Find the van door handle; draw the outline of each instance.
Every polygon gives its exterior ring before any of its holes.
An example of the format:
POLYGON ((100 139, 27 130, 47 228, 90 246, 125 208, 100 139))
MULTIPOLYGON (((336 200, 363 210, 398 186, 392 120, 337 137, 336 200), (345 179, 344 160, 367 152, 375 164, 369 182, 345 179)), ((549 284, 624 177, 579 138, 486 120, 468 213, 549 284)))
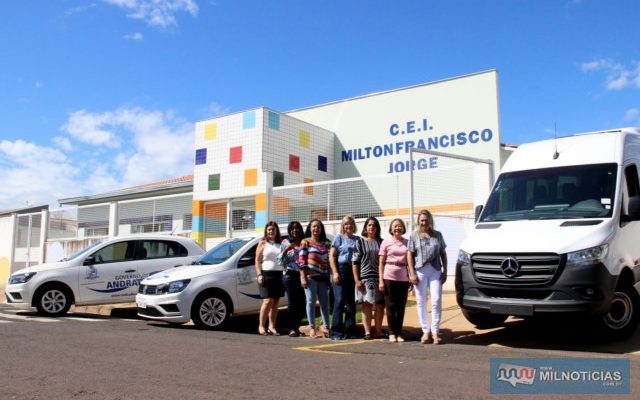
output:
POLYGON ((132 273, 136 271, 135 269, 129 269, 124 271, 126 272, 124 273, 132 273))

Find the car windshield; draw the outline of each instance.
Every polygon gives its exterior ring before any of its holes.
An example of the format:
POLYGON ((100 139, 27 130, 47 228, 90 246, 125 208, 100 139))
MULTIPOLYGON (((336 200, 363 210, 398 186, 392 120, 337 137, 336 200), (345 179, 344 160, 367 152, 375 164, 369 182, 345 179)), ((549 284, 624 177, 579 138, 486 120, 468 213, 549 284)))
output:
POLYGON ((223 242, 211 249, 193 264, 208 265, 219 264, 224 262, 234 255, 237 251, 253 239, 251 238, 234 238, 223 242))
POLYGON ((617 165, 608 163, 540 169, 505 173, 500 176, 481 215, 479 222, 485 222, 540 219, 606 218, 611 217, 615 193, 617 165))
POLYGON ((86 247, 79 251, 59 261, 69 261, 79 257, 80 256, 86 252, 96 247, 100 244, 104 242, 103 240, 99 240, 95 242, 86 247))

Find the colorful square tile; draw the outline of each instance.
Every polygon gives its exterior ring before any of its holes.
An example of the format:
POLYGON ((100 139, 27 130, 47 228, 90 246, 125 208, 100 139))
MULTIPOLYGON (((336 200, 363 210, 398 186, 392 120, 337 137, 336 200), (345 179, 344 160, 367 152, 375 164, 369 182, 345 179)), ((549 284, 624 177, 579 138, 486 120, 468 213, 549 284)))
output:
POLYGON ((248 169, 244 171, 244 185, 245 187, 252 186, 256 186, 257 184, 257 169, 253 168, 255 169, 248 169))
POLYGON ((231 147, 229 153, 229 163, 232 164, 237 163, 241 163, 242 161, 242 146, 238 146, 236 147, 231 147))
POLYGON ((300 166, 300 159, 298 156, 290 154, 289 157, 289 170, 293 172, 299 172, 300 166))
POLYGON ((310 143, 311 135, 308 131, 300 130, 299 135, 299 144, 301 147, 308 148, 310 147, 310 143))
POLYGON ((208 176, 208 189, 209 191, 218 190, 220 189, 220 174, 212 174, 208 176))
POLYGON ((327 157, 320 155, 318 157, 318 170, 320 171, 327 172, 327 157))
POLYGON ((208 124, 206 125, 205 126, 204 139, 207 140, 214 140, 216 139, 217 129, 217 125, 215 124, 208 124))
POLYGON ((268 127, 271 129, 279 130, 280 128, 280 115, 277 113, 270 111, 268 111, 268 127))
MULTIPOLYGON (((309 195, 313 195, 314 193, 314 186, 305 186, 303 190, 304 194, 309 195)), ((308 178, 304 178, 304 183, 311 183, 315 182, 313 180, 308 178)))
POLYGON ((197 149, 195 155, 195 164, 197 165, 206 164, 207 160, 207 150, 208 149, 205 148, 201 149, 197 149))
POLYGON ((275 171, 273 173, 273 183, 272 185, 273 187, 284 186, 284 174, 283 172, 275 171))
POLYGON ((255 111, 250 111, 243 113, 243 126, 242 124, 243 129, 250 129, 255 128, 256 122, 256 118, 255 111))

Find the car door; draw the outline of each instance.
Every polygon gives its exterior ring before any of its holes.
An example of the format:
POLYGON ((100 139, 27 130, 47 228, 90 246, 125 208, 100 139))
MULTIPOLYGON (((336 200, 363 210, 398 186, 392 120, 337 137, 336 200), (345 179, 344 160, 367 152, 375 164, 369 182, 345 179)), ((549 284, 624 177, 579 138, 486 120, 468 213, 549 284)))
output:
POLYGON ((140 281, 152 274, 180 265, 188 264, 192 261, 188 256, 188 251, 182 244, 177 241, 171 240, 146 239, 136 241, 136 247, 135 256, 138 278, 140 281))
POLYGON ((256 277, 255 264, 255 259, 257 247, 257 243, 255 243, 241 255, 237 262, 236 269, 237 306, 237 311, 241 312, 258 311, 261 303, 261 299, 256 277))
POLYGON ((79 303, 96 303, 123 302, 132 301, 137 290, 136 277, 136 267, 134 259, 134 253, 135 241, 129 240, 123 240, 108 243, 87 256, 79 270, 79 303))

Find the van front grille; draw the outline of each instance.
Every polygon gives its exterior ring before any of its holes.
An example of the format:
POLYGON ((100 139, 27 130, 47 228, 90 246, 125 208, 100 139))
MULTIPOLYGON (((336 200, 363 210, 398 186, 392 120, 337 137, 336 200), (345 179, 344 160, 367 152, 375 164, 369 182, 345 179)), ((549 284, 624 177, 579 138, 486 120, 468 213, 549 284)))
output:
POLYGON ((150 295, 154 295, 157 294, 157 285, 144 285, 140 284, 139 287, 138 293, 150 295))
POLYGON ((560 255, 553 253, 520 253, 508 254, 496 253, 492 254, 482 253, 478 253, 471 256, 471 262, 473 274, 477 282, 484 284, 517 287, 539 287, 548 285, 559 275, 561 267, 563 263, 560 255), (503 266, 508 266, 507 271, 503 271, 503 266), (514 265, 517 272, 513 273, 514 265))

